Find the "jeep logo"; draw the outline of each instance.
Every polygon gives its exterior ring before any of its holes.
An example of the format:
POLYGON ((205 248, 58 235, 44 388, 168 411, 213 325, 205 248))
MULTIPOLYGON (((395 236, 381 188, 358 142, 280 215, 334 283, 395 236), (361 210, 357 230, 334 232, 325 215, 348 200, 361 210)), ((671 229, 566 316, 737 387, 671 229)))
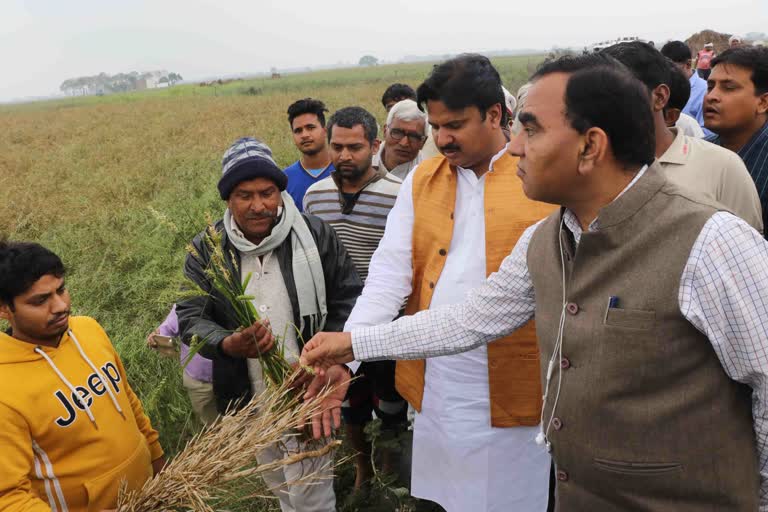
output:
MULTIPOLYGON (((65 414, 63 414, 55 420, 56 424, 62 427, 67 427, 73 423, 76 419, 78 414, 78 409, 84 412, 87 403, 88 408, 93 404, 94 396, 102 396, 108 391, 102 381, 96 373, 92 373, 87 379, 86 386, 75 386, 76 392, 58 390, 53 394, 60 402, 65 410, 65 414)), ((121 382, 121 376, 113 362, 108 362, 100 368, 117 395, 120 391, 118 383, 121 382)))

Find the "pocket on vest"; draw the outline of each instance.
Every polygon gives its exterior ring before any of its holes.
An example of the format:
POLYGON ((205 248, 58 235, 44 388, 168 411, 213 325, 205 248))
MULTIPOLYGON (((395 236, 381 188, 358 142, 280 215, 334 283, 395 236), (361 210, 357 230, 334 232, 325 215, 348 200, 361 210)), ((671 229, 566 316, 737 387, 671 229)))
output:
POLYGON ((675 462, 657 462, 659 463, 617 461, 606 459, 594 458, 593 463, 596 468, 607 472, 638 476, 653 476, 666 474, 682 470, 682 464, 675 462))
POLYGON ((609 308, 605 317, 604 324, 607 326, 617 327, 625 329, 646 330, 653 329, 656 323, 656 312, 652 310, 620 309, 618 308, 609 308))

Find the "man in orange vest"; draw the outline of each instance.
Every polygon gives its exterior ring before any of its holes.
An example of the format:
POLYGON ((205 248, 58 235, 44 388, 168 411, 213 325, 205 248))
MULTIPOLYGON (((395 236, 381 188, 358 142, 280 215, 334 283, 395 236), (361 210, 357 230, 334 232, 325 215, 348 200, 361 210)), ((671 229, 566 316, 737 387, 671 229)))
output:
MULTIPOLYGON (((434 140, 442 155, 421 162, 406 178, 388 218, 385 233, 372 261, 364 290, 344 329, 388 323, 396 317, 406 297, 408 313, 463 301, 465 294, 498 268, 526 228, 550 213, 555 207, 528 200, 517 177, 517 159, 505 153, 507 141, 503 129, 508 123, 500 77, 488 59, 479 55, 463 55, 438 65, 417 91, 419 105, 427 110, 434 140)), ((414 496, 438 502, 447 512, 521 510, 534 512, 547 510, 550 457, 535 441, 540 419, 541 394, 538 351, 532 324, 511 336, 464 354, 421 361, 399 361, 395 378, 398 391, 418 412, 415 416, 411 489, 414 496)))

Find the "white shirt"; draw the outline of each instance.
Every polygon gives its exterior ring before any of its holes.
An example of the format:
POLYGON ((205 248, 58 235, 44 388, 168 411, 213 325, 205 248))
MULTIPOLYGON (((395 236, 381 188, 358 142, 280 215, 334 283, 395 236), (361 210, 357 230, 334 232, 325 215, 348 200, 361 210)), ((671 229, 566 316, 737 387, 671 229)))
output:
MULTIPOLYGON (((299 349, 294 322, 293 310, 287 288, 277 259, 272 251, 260 258, 257 254, 240 252, 243 281, 250 274, 250 278, 245 293, 253 297, 252 302, 260 318, 268 318, 275 335, 280 337, 280 342, 286 359, 292 363, 298 360, 299 349)), ((247 363, 252 393, 256 396, 262 393, 266 388, 260 358, 248 358, 247 363)))
POLYGON ((684 113, 681 113, 676 123, 676 127, 683 131, 688 136, 696 138, 703 139, 705 135, 701 127, 695 119, 689 115, 684 113))
MULTIPOLYGON (((482 511, 505 512, 512 510, 543 512, 547 507, 550 458, 543 447, 535 444, 538 427, 495 428, 490 426, 490 404, 486 345, 482 344, 464 353, 430 359, 426 363, 425 386, 421 413, 415 416, 411 491, 414 496, 435 501, 449 512, 482 511)), ((413 226, 413 177, 411 172, 404 182, 395 205, 389 215, 384 236, 372 259, 365 287, 344 329, 389 323, 398 313, 405 298, 411 295, 413 226)), ((469 291, 486 281, 484 192, 485 177, 478 178, 472 170, 458 168, 454 226, 451 243, 442 272, 434 290, 431 307, 462 303, 469 291)))
MULTIPOLYGON (((678 300, 683 316, 709 339, 727 375, 732 379, 750 386, 753 390, 753 413, 761 480, 760 511, 768 512, 768 352, 768 242, 744 221, 729 213, 717 212, 707 221, 693 246, 681 277, 678 300)), ((532 318, 535 311, 535 294, 527 264, 527 250, 538 224, 527 229, 498 271, 490 276, 486 283, 471 292, 465 303, 427 310, 383 326, 352 330, 352 341, 355 357, 360 360, 424 358, 442 356, 469 350, 509 334, 532 318)), ((573 212, 566 211, 563 222, 573 233, 576 244, 580 238, 581 228, 573 212)), ((599 218, 590 227, 590 231, 599 229, 599 218)))

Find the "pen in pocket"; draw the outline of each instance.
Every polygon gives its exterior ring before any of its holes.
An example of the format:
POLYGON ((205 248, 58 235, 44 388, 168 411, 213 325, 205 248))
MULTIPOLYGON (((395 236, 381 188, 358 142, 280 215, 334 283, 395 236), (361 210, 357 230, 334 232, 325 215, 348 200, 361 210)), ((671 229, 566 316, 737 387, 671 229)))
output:
POLYGON ((609 310, 612 309, 618 308, 619 304, 619 298, 616 296, 610 296, 607 305, 604 318, 604 324, 607 320, 607 318, 609 310))

